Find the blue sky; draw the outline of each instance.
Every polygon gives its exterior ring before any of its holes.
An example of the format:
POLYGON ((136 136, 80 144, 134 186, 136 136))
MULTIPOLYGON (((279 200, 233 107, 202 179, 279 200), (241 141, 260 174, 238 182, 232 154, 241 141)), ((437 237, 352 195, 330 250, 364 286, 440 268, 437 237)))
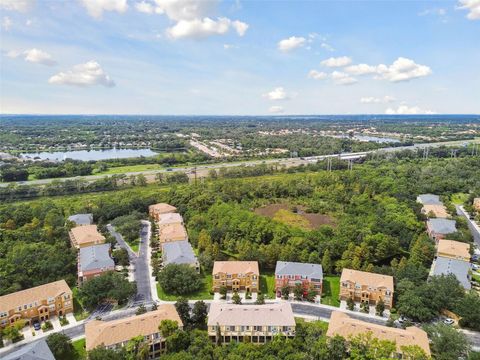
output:
POLYGON ((367 114, 480 113, 480 0, 438 1, 209 1, 173 0, 0 0, 1 15, 0 58, 0 105, 2 113, 103 114, 367 114))

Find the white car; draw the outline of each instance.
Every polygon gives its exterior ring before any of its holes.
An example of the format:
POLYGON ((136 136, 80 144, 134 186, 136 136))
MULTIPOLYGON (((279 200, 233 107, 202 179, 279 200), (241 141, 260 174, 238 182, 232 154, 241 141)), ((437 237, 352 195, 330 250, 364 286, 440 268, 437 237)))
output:
POLYGON ((443 321, 443 323, 447 325, 451 325, 454 324, 454 320, 450 318, 445 318, 443 321))

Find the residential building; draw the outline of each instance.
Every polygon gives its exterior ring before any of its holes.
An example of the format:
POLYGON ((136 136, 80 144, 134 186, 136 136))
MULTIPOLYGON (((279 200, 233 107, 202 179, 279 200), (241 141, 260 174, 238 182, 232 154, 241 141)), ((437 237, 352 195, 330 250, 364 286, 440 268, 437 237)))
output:
POLYGON ((78 259, 78 284, 81 285, 86 281, 101 274, 106 271, 111 271, 115 270, 115 265, 113 260, 110 256, 110 244, 102 244, 81 248, 80 249, 78 259))
POLYGON ((2 357, 3 360, 55 360, 54 356, 44 339, 28 344, 27 344, 19 349, 2 357))
POLYGON ((427 231, 430 238, 436 241, 441 239, 445 239, 447 235, 457 232, 456 224, 455 220, 436 218, 432 218, 427 221, 427 231))
POLYGON ((71 229, 69 233, 72 246, 78 249, 89 246, 101 244, 105 243, 105 238, 98 230, 97 225, 84 225, 82 226, 78 226, 71 229))
POLYGON ((291 338, 295 336, 295 321, 292 309, 290 303, 283 303, 260 305, 240 305, 221 303, 211 303, 208 315, 207 327, 210 339, 216 342, 225 343, 232 341, 240 342, 249 341, 262 344, 272 340, 274 336, 280 334, 291 338))
POLYGON ((177 241, 188 241, 188 236, 185 228, 182 224, 178 223, 173 223, 175 224, 170 224, 165 226, 159 230, 159 237, 160 243, 172 242, 177 241))
POLYGON ((446 218, 450 217, 445 206, 441 204, 440 205, 436 204, 427 204, 422 207, 421 212, 428 217, 435 218, 446 218))
POLYGON ((340 280, 340 300, 346 300, 350 298, 357 302, 366 302, 372 305, 376 305, 379 300, 383 300, 386 309, 390 309, 393 305, 394 281, 392 276, 349 269, 343 269, 340 280))
POLYGON ((480 198, 474 198, 473 204, 473 208, 478 212, 480 212, 480 198))
POLYGON ((73 301, 72 292, 64 279, 54 282, 8 294, 0 297, 0 327, 3 327, 20 319, 23 319, 30 323, 37 321, 44 321, 50 319, 53 315, 62 316, 73 311, 73 301))
POLYGON ((341 336, 347 339, 360 335, 371 333, 372 337, 382 340, 392 341, 396 343, 396 353, 391 355, 392 358, 402 358, 402 347, 415 345, 420 347, 429 358, 431 356, 428 337, 426 332, 420 328, 413 326, 408 327, 405 329, 384 326, 351 318, 348 314, 338 311, 334 311, 331 316, 327 332, 327 337, 333 337, 337 335, 341 336))
POLYGON ((109 349, 116 349, 124 347, 133 338, 141 335, 150 346, 150 359, 158 358, 165 349, 165 340, 162 336, 159 327, 162 320, 172 320, 177 322, 180 329, 184 328, 182 322, 173 304, 164 304, 158 306, 157 310, 151 311, 144 314, 116 320, 111 321, 93 320, 86 323, 85 328, 86 350, 89 351, 99 346, 104 346, 109 349))
POLYGON ((155 221, 159 221, 160 217, 160 215, 170 213, 176 212, 177 208, 173 206, 165 203, 158 203, 149 206, 149 216, 155 220, 155 221))
POLYGON ((164 214, 160 215, 158 223, 158 228, 161 229, 168 225, 174 224, 178 224, 183 225, 183 217, 178 213, 166 213, 168 214, 164 214))
POLYGON ((466 261, 439 256, 433 261, 430 272, 429 276, 435 276, 452 274, 456 277, 463 287, 467 290, 471 290, 470 272, 471 268, 470 263, 466 261))
POLYGON ((457 241, 440 239, 437 243, 437 256, 442 257, 449 258, 466 261, 466 262, 470 262, 470 244, 457 241))
POLYGON ((162 243, 162 254, 163 266, 174 263, 175 264, 187 264, 195 268, 199 273, 200 269, 199 263, 194 253, 193 249, 191 245, 188 241, 174 241, 176 242, 162 243))
POLYGON ((277 297, 281 297, 281 290, 287 284, 290 288, 290 292, 292 292, 296 285, 301 285, 304 290, 304 294, 305 296, 310 289, 314 289, 320 296, 322 292, 323 273, 322 266, 319 264, 293 262, 277 261, 275 272, 275 288, 277 297))
POLYGON ((74 223, 75 227, 76 226, 93 225, 93 215, 91 214, 74 214, 76 215, 69 216, 68 219, 69 221, 74 223))
POLYGON ((260 278, 258 263, 257 261, 215 261, 213 268, 213 291, 218 292, 223 285, 230 291, 244 291, 257 292, 259 285, 259 276, 260 278))
POLYGON ((438 195, 430 194, 420 194, 422 195, 418 195, 416 201, 421 204, 424 205, 443 205, 438 195))

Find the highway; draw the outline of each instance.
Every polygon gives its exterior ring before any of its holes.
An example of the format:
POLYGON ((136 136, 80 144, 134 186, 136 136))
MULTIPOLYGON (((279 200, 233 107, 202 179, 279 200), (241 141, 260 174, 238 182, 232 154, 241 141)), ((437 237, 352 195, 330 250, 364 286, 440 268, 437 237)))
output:
MULTIPOLYGON (((242 166, 252 166, 264 164, 276 164, 282 166, 290 167, 310 164, 330 158, 336 158, 344 160, 353 160, 366 157, 368 154, 396 152, 406 150, 411 150, 440 147, 442 146, 457 147, 461 147, 471 143, 476 143, 480 144, 480 138, 473 140, 467 140, 446 142, 417 144, 409 146, 393 147, 384 148, 376 150, 362 152, 325 155, 299 158, 288 158, 248 160, 240 162, 227 162, 204 165, 168 168, 157 170, 152 170, 122 173, 129 176, 142 174, 146 176, 154 176, 159 173, 183 172, 188 174, 192 174, 196 171, 198 176, 206 176, 209 170, 213 169, 218 170, 221 168, 226 168, 242 166)), ((82 180, 91 182, 111 175, 102 174, 104 175, 92 175, 80 177, 45 179, 17 182, 14 184, 21 185, 44 185, 55 181, 82 180)), ((0 187, 6 187, 13 183, 0 183, 0 187)))

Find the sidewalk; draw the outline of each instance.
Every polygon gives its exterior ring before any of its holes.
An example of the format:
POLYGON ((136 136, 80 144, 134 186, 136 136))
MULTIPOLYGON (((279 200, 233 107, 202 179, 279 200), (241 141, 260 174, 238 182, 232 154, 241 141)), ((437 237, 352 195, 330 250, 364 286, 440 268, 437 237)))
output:
POLYGON ((142 223, 146 224, 148 227, 148 232, 147 236, 148 240, 147 249, 147 257, 148 267, 150 279, 150 284, 152 301, 157 303, 161 303, 162 302, 159 298, 158 296, 155 277, 153 275, 153 268, 151 264, 151 259, 152 253, 150 244, 150 240, 152 235, 151 230, 151 225, 150 221, 146 220, 142 220, 142 223))

